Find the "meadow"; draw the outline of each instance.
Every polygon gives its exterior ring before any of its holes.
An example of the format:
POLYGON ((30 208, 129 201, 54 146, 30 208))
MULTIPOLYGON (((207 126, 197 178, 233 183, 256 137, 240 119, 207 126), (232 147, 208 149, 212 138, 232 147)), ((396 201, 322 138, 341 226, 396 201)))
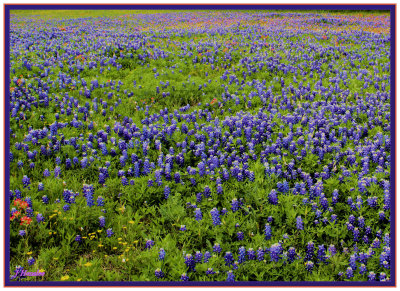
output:
POLYGON ((9 109, 10 218, 10 271, 12 275, 22 270, 45 272, 44 276, 17 276, 16 280, 35 281, 384 281, 390 280, 390 202, 391 128, 390 87, 390 13, 304 11, 104 11, 11 11, 9 109))

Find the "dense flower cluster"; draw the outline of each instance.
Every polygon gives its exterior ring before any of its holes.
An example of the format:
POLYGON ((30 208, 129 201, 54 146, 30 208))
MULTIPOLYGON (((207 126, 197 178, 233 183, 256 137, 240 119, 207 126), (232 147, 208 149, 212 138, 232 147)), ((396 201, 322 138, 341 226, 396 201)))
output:
POLYGON ((278 277, 273 271, 282 272, 287 280, 311 280, 322 269, 329 268, 329 280, 390 281, 391 261, 390 231, 392 194, 390 176, 392 159, 390 57, 389 17, 385 14, 368 17, 362 15, 297 12, 213 12, 191 11, 124 15, 120 17, 90 17, 55 20, 31 19, 16 15, 11 16, 9 105, 10 129, 10 216, 12 267, 38 265, 43 261, 24 255, 15 255, 22 250, 46 258, 37 245, 45 245, 50 250, 69 245, 61 261, 70 263, 83 253, 100 260, 113 256, 102 268, 108 271, 110 264, 120 271, 116 258, 126 264, 123 269, 138 272, 137 262, 147 262, 142 274, 124 274, 123 279, 174 280, 262 280, 278 277), (269 264, 269 274, 255 274, 247 270, 258 270, 269 264))

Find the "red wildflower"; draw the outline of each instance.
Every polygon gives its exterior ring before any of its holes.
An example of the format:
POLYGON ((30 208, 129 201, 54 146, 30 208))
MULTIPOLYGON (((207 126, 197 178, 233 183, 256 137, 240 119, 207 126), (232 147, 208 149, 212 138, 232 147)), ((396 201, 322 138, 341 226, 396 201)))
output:
POLYGON ((17 199, 15 200, 14 201, 14 206, 17 206, 19 208, 24 209, 28 207, 28 203, 25 201, 20 200, 22 199, 17 199))
POLYGON ((15 212, 14 212, 10 219, 12 221, 20 215, 20 213, 21 212, 17 211, 15 212))
POLYGON ((32 219, 26 216, 25 216, 21 218, 21 222, 20 225, 27 224, 25 225, 29 225, 32 221, 32 219))

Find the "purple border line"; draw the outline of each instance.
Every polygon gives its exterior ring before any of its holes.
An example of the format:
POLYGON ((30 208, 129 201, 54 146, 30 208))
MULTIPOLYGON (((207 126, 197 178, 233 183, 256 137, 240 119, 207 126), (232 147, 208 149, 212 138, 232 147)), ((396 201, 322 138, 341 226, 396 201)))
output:
POLYGON ((338 287, 343 286, 364 287, 396 287, 396 221, 396 184, 395 180, 396 160, 396 77, 396 4, 390 4, 338 4, 289 4, 285 5, 261 4, 180 4, 130 4, 70 4, 36 4, 20 5, 10 4, 4 6, 4 41, 5 45, 4 56, 5 70, 4 103, 4 135, 5 144, 4 151, 5 164, 4 181, 4 197, 5 217, 4 224, 5 240, 4 244, 5 256, 4 264, 5 276, 4 286, 22 286, 26 287, 47 286, 118 286, 122 287, 135 286, 159 287, 186 286, 229 286, 233 287, 248 286, 292 286, 296 287, 307 286, 319 286, 338 287), (252 9, 263 10, 390 10, 390 24, 391 46, 390 55, 391 73, 390 77, 391 85, 391 123, 390 127, 391 137, 391 171, 390 175, 391 187, 391 212, 390 216, 391 228, 391 260, 390 281, 386 282, 350 281, 331 282, 323 281, 318 282, 314 281, 244 281, 231 283, 227 282, 207 282, 193 281, 189 282, 171 281, 134 281, 130 282, 124 281, 106 281, 78 282, 48 281, 44 282, 10 281, 10 248, 9 244, 10 238, 10 202, 8 198, 10 187, 9 174, 10 176, 9 162, 10 140, 9 92, 8 87, 10 83, 9 64, 10 49, 9 44, 10 22, 10 10, 131 10, 143 10, 248 10, 252 9))
POLYGON ((10 201, 8 197, 10 189, 10 161, 9 157, 10 147, 10 113, 9 107, 10 93, 9 89, 10 79, 10 69, 9 65, 10 61, 10 46, 9 42, 10 36, 10 14, 8 6, 4 6, 4 27, 5 31, 4 36, 4 72, 5 70, 4 81, 5 81, 4 88, 5 93, 4 96, 4 124, 5 128, 4 133, 4 140, 5 144, 4 149, 4 161, 5 165, 4 180, 5 189, 4 194, 4 210, 5 215, 4 222, 5 242, 4 240, 5 252, 4 266, 5 280, 4 285, 7 286, 10 280, 10 220, 10 201))
POLYGON ((391 266, 391 273, 390 271, 392 282, 396 285, 396 225, 396 96, 396 41, 397 43, 396 34, 396 5, 390 11, 390 21, 391 25, 390 30, 390 41, 391 48, 390 55, 391 75, 390 73, 391 89, 390 95, 391 105, 391 122, 390 126, 391 142, 391 169, 390 178, 391 186, 390 190, 391 200, 390 227, 390 232, 391 241, 390 246, 391 250, 390 259, 392 263, 391 266))
POLYGON ((395 4, 314 4, 217 4, 140 4, 88 4, 84 3, 84 4, 13 4, 5 5, 5 10, 80 10, 86 9, 93 10, 172 10, 249 10, 253 9, 262 10, 386 10, 395 11, 395 4))

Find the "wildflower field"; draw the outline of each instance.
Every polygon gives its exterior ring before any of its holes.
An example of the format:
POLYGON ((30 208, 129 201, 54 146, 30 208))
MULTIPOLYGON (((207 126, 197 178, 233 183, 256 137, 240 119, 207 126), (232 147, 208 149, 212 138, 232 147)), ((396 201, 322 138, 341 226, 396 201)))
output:
POLYGON ((44 276, 17 276, 17 280, 34 281, 385 281, 390 280, 390 190, 391 139, 390 130, 390 13, 301 11, 215 11, 11 11, 10 30, 10 82, 9 86, 10 148, 10 216, 10 275, 39 271, 44 276))

